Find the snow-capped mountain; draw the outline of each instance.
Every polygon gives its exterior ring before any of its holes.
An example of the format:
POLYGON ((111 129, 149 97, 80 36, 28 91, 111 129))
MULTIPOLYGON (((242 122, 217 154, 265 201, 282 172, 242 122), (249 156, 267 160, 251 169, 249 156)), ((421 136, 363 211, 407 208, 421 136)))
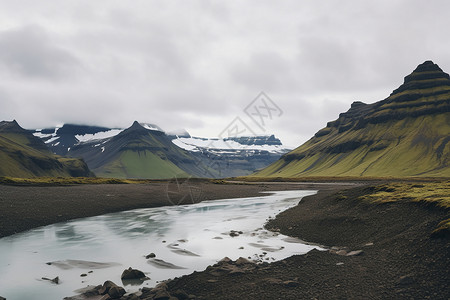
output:
MULTIPOLYGON (((95 141, 99 141, 103 142, 107 139, 109 139, 117 135, 125 129, 119 128, 110 128, 97 126, 93 126, 69 124, 63 124, 65 125, 60 125, 53 128, 37 129, 32 131, 33 135, 42 139, 44 142, 53 153, 60 155, 66 155, 76 145, 82 143, 89 143, 95 141)), ((141 123, 140 125, 148 130, 163 131, 161 128, 153 124, 141 123)))
POLYGON ((250 153, 254 153, 256 151, 265 151, 277 154, 284 154, 289 150, 282 146, 282 142, 273 135, 268 136, 237 137, 224 138, 226 139, 192 137, 181 136, 183 137, 178 136, 172 140, 173 143, 186 150, 195 152, 208 151, 219 154, 222 153, 229 153, 240 150, 244 150, 250 153))
POLYGON ((34 130, 32 134, 42 139, 51 151, 60 155, 83 158, 92 170, 100 176, 119 177, 137 177, 144 178, 151 173, 152 178, 157 178, 158 174, 141 170, 137 173, 130 169, 126 173, 108 172, 104 171, 111 165, 120 164, 122 169, 127 170, 127 159, 122 159, 125 153, 129 156, 133 153, 133 164, 144 165, 151 169, 153 164, 148 161, 148 154, 152 153, 174 165, 160 165, 162 179, 169 174, 167 170, 181 170, 188 174, 200 177, 225 177, 247 175, 270 164, 278 159, 290 150, 284 148, 280 140, 273 135, 266 136, 232 137, 224 139, 193 137, 185 130, 180 130, 166 133, 159 126, 152 124, 136 122, 128 129, 67 124, 51 128, 34 130), (135 145, 137 139, 139 145, 145 143, 145 155, 141 156, 142 149, 135 145), (149 137, 154 140, 149 142, 149 137), (144 160, 137 163, 136 160, 144 160), (128 134, 124 135, 125 130, 128 134))

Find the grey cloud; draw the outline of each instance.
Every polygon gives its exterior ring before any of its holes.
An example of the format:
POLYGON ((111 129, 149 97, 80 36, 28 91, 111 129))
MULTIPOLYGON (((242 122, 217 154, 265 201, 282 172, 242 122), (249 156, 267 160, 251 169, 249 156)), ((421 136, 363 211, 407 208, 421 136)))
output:
POLYGON ((197 135, 217 134, 235 118, 260 91, 266 92, 285 112, 269 126, 266 133, 274 133, 289 144, 300 144, 348 108, 353 101, 373 102, 387 97, 417 65, 427 59, 432 59, 446 71, 450 72, 450 40, 445 38, 450 22, 441 12, 450 11, 450 1, 435 0, 431 4, 422 0, 338 1, 325 2, 288 0, 277 3, 270 1, 137 1, 131 3, 118 1, 40 1, 39 5, 30 0, 5 2, 0 13, 0 19, 9 29, 0 31, 0 83, 6 97, 0 96, 0 118, 5 119, 18 119, 25 127, 50 126, 57 122, 70 122, 117 126, 126 126, 136 119, 170 129, 184 127, 197 135))
POLYGON ((236 84, 244 86, 248 89, 261 90, 276 92, 290 88, 296 84, 293 69, 295 66, 292 62, 276 52, 257 52, 251 56, 247 62, 236 64, 231 71, 231 76, 236 84))
POLYGON ((31 25, 15 29, 0 32, 0 65, 12 73, 26 77, 49 78, 56 79, 62 76, 70 76, 74 70, 80 68, 80 62, 68 51, 53 44, 51 40, 44 30, 40 27, 31 25))

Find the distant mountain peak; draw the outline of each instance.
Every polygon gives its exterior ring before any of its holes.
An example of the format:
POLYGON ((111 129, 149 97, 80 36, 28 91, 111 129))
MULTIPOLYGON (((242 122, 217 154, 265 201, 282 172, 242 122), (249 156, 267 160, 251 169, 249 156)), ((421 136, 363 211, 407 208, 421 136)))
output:
POLYGON ((132 129, 139 129, 144 127, 137 121, 134 121, 131 127, 129 128, 132 129))
POLYGON ((428 60, 423 63, 418 65, 414 71, 415 72, 425 72, 436 71, 443 72, 443 70, 436 64, 433 61, 429 60, 428 60))
POLYGON ((159 126, 152 124, 148 123, 144 123, 136 121, 134 121, 131 127, 130 127, 127 129, 134 130, 147 130, 165 132, 159 126))
POLYGON ((434 63, 430 60, 429 60, 417 66, 412 73, 404 77, 404 83, 397 89, 392 92, 391 96, 409 91, 416 93, 417 90, 421 90, 431 88, 445 87, 450 86, 450 79, 449 74, 444 72, 438 65, 434 63))
POLYGON ((1 121, 0 124, 0 131, 17 132, 22 132, 27 131, 21 127, 17 122, 18 121, 14 120, 12 121, 1 121))

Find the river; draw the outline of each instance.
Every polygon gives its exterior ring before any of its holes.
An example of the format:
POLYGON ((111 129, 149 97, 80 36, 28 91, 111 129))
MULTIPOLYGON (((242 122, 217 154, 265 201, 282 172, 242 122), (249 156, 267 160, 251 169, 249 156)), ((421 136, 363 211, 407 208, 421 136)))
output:
POLYGON ((316 247, 302 243, 300 240, 262 229, 265 222, 279 213, 297 204, 303 197, 317 193, 311 190, 274 192, 258 197, 204 201, 197 204, 140 209, 75 220, 43 227, 0 239, 0 295, 10 300, 35 299, 61 299, 66 296, 76 295, 75 290, 91 285, 97 285, 109 280, 124 286, 127 291, 135 291, 144 286, 151 287, 160 281, 202 270, 226 256, 232 259, 242 257, 271 262, 285 258, 295 254, 303 254, 316 247), (120 276, 127 267, 135 268, 144 272, 150 279, 144 282, 121 282, 120 276), (41 278, 53 279, 59 277, 59 284, 41 278), (149 253, 155 253, 155 258, 145 258, 149 253))

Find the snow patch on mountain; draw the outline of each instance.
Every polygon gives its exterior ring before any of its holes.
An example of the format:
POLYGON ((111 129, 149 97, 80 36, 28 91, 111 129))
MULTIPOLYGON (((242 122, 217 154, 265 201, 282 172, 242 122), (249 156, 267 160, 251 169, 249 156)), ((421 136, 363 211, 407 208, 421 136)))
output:
POLYGON ((75 137, 80 143, 90 142, 94 140, 100 140, 108 138, 110 138, 117 135, 118 134, 124 130, 121 129, 110 129, 112 130, 99 132, 93 134, 75 135, 75 137))
POLYGON ((189 151, 198 152, 203 149, 218 152, 218 150, 229 151, 227 150, 263 151, 267 151, 271 153, 277 153, 282 154, 288 151, 281 143, 279 145, 261 144, 242 144, 234 140, 227 139, 209 138, 203 138, 191 137, 189 138, 177 138, 172 140, 173 143, 179 147, 189 151))
POLYGON ((34 133, 33 131, 33 135, 39 138, 44 139, 44 142, 47 144, 59 139, 59 136, 57 135, 57 131, 64 125, 58 125, 54 128, 54 132, 50 133, 42 133, 43 129, 36 129, 34 133))

